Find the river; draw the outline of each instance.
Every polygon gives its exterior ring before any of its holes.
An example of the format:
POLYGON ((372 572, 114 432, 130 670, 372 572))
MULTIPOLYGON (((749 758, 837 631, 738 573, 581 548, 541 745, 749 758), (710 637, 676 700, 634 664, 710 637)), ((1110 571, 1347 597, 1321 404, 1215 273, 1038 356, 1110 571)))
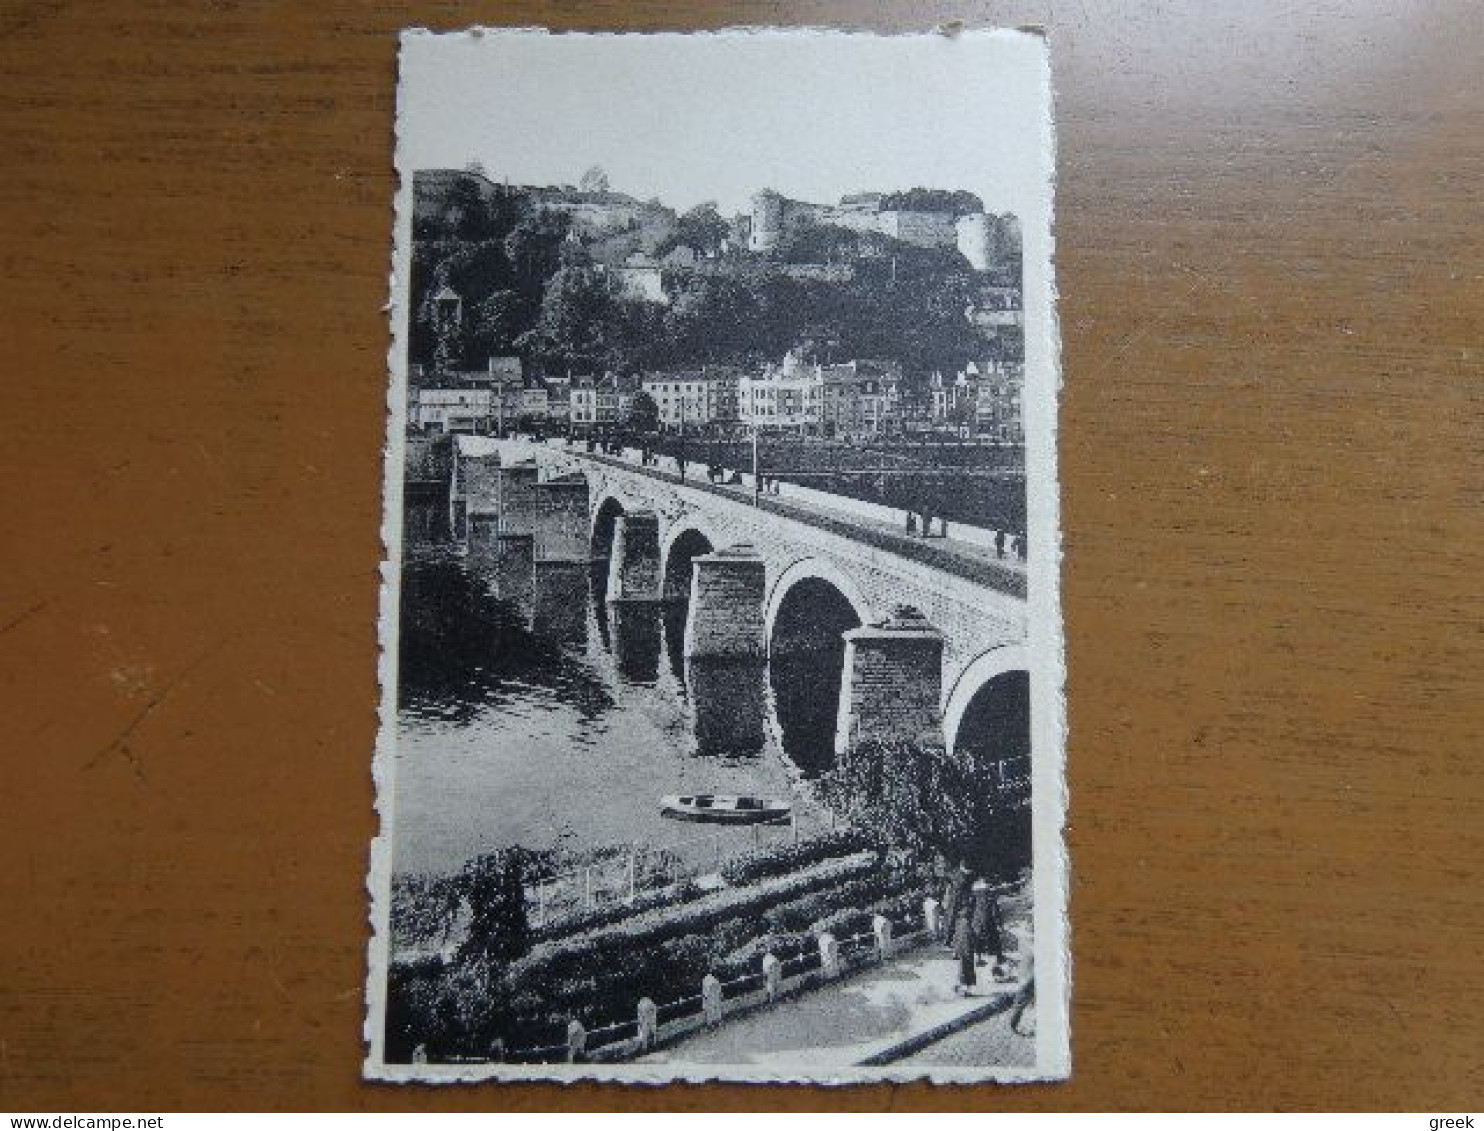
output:
POLYGON ((786 833, 680 823, 659 815, 658 800, 666 793, 711 792, 791 797, 806 827, 829 820, 800 783, 829 763, 839 682, 838 656, 769 671, 763 663, 686 666, 682 654, 684 604, 606 604, 602 569, 568 565, 535 570, 530 560, 484 561, 426 541, 406 547, 402 584, 393 868, 400 873, 449 873, 482 852, 511 845, 576 849, 633 843, 673 846, 682 857, 722 855, 786 833))

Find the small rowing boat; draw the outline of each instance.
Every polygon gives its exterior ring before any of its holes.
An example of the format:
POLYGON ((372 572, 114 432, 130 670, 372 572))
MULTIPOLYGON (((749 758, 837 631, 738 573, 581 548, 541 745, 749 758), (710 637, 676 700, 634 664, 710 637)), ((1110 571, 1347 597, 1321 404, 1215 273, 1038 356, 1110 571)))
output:
POLYGON ((661 815, 679 820, 737 824, 753 824, 783 821, 791 815, 791 803, 785 800, 731 795, 700 794, 696 795, 667 795, 660 798, 661 815))

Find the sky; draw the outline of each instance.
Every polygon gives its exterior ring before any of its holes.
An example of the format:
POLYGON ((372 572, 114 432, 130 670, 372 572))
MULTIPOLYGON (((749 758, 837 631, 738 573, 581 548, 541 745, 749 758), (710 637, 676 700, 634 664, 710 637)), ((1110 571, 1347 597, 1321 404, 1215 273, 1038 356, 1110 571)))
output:
POLYGON ((594 164, 605 169, 612 189, 682 210, 713 200, 725 215, 747 210, 751 194, 767 186, 795 199, 832 203, 845 193, 922 187, 969 190, 979 195, 989 210, 1049 222, 1051 161, 1049 73, 1042 38, 1016 32, 965 32, 953 37, 773 32, 608 36, 489 31, 472 35, 406 34, 402 42, 397 168, 405 175, 419 168, 462 168, 477 160, 491 177, 519 184, 574 184, 594 164))

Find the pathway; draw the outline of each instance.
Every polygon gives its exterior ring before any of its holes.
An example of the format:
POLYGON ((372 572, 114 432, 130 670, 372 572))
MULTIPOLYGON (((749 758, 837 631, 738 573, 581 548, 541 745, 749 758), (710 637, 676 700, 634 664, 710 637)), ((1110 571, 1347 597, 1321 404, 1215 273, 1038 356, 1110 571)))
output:
MULTIPOLYGON (((929 945, 914 949, 882 966, 878 966, 696 1034, 639 1059, 641 1063, 746 1065, 785 1075, 807 1064, 810 1071, 857 1065, 871 1057, 898 1063, 894 1050, 913 1039, 942 1028, 947 1042, 962 1029, 971 1034, 1003 1015, 1016 986, 981 981, 978 996, 963 998, 952 993, 957 965, 941 946, 929 945)), ((1034 1063, 1034 1042, 1018 1037, 1014 1041, 974 1040, 950 1046, 949 1059, 934 1059, 938 1041, 900 1061, 915 1066, 1028 1066, 1034 1063), (968 1059, 976 1055, 1008 1059, 968 1059)), ((987 968, 980 968, 981 979, 987 979, 987 968)))

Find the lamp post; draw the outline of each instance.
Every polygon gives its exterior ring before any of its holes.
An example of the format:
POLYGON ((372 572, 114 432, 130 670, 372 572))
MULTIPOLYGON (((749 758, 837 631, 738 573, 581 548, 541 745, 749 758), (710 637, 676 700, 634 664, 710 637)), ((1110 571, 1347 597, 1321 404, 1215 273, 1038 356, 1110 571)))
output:
POLYGON ((755 504, 759 501, 762 491, 762 481, 760 476, 759 457, 759 430, 755 419, 752 423, 751 445, 752 449, 752 471, 754 482, 755 504))

